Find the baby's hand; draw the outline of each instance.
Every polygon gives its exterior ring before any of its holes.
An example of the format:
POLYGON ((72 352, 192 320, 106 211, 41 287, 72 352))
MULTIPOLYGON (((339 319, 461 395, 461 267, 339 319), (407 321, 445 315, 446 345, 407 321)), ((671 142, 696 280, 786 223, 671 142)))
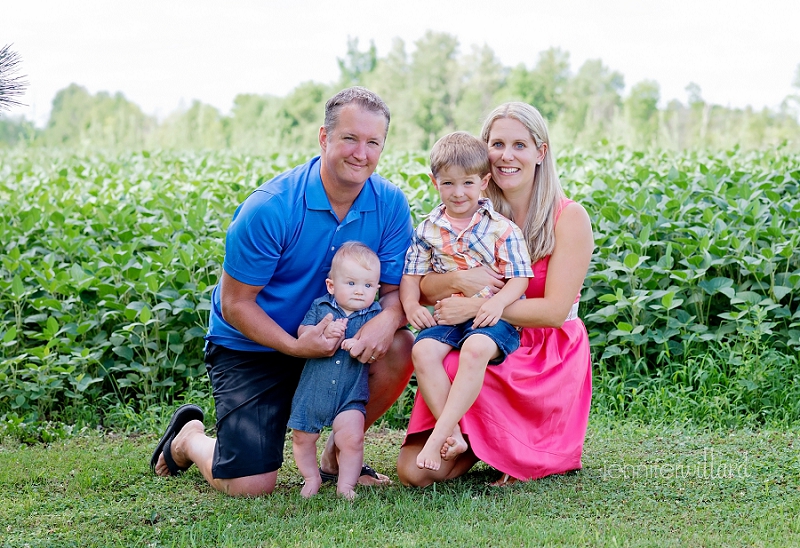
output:
POLYGON ((473 328, 492 326, 496 324, 500 320, 505 307, 501 304, 499 300, 488 298, 480 307, 473 322, 473 328))
POLYGON ((341 345, 341 349, 348 351, 355 359, 364 351, 365 345, 360 339, 350 338, 344 340, 341 345))
POLYGON ((347 322, 347 318, 340 318, 330 322, 323 333, 326 338, 337 339, 345 335, 346 328, 347 322))
POLYGON ((407 319, 412 326, 416 329, 419 330, 437 325, 437 322, 426 307, 421 305, 407 313, 407 319))

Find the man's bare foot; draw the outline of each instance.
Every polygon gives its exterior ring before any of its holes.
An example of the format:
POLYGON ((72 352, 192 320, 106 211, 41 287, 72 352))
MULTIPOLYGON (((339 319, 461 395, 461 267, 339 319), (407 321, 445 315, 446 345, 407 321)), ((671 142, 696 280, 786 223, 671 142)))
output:
POLYGON ((305 478, 305 482, 302 488, 301 493, 302 498, 309 498, 317 494, 320 488, 321 484, 321 479, 318 475, 316 478, 305 478))
POLYGON ((377 472, 368 465, 364 464, 357 482, 358 485, 368 486, 389 485, 392 483, 388 476, 377 472))
POLYGON ((431 438, 430 437, 418 455, 416 461, 417 466, 421 469, 438 470, 441 465, 441 449, 437 450, 432 448, 431 438))
POLYGON ((467 451, 469 447, 465 439, 460 434, 454 435, 447 438, 441 449, 441 456, 442 460, 448 461, 453 459, 467 451))
MULTIPOLYGON (((186 442, 192 435, 199 434, 204 435, 204 426, 202 422, 198 420, 192 420, 183 427, 173 439, 170 445, 171 455, 175 463, 180 467, 187 467, 193 463, 186 455, 186 442)), ((163 452, 159 456, 155 468, 155 473, 159 476, 166 477, 171 475, 166 463, 163 452)))

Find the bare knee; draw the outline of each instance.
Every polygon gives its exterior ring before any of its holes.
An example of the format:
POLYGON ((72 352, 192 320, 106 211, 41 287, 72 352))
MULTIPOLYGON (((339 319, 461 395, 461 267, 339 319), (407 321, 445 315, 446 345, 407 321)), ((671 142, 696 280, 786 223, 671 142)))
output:
POLYGON ((423 339, 414 344, 411 354, 413 365, 415 370, 424 372, 431 368, 442 369, 444 359, 452 349, 449 345, 433 339, 423 339))
POLYGON ((364 446, 364 435, 363 430, 357 432, 355 431, 337 432, 335 435, 334 442, 340 451, 349 452, 363 452, 364 446))
POLYGON ((464 342, 461 348, 459 366, 463 364, 468 365, 475 365, 479 367, 485 367, 488 362, 494 357, 500 353, 497 345, 493 340, 486 336, 481 334, 476 334, 467 338, 464 342))
POLYGON ((239 478, 234 478, 220 481, 221 490, 227 494, 234 497, 257 497, 271 494, 275 489, 277 477, 277 471, 239 478))
POLYGON ((426 487, 432 484, 434 481, 430 474, 430 471, 421 469, 416 465, 416 457, 422 446, 411 445, 413 446, 405 446, 401 448, 397 463, 397 472, 399 480, 403 485, 411 487, 426 487))
POLYGON ((410 331, 403 329, 396 332, 391 345, 389 349, 381 362, 386 362, 381 366, 392 370, 395 377, 402 378, 406 376, 410 377, 412 370, 411 360, 412 348, 414 344, 414 336, 410 331))

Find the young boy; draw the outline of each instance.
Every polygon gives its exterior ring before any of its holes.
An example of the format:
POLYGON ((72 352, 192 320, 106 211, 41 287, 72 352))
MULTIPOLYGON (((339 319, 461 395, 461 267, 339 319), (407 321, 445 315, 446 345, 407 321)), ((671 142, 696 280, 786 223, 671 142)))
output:
POLYGON ((328 294, 315 300, 299 328, 299 333, 322 320, 327 314, 333 314, 333 320, 323 334, 332 339, 344 339, 340 347, 332 357, 307 360, 294 396, 288 426, 293 429, 293 451, 297 466, 305 481, 301 494, 308 499, 319 491, 322 480, 318 465, 316 442, 323 427, 332 426, 335 444, 339 451, 339 472, 336 492, 351 501, 356 495, 354 489, 362 468, 363 458, 365 407, 369 396, 368 381, 368 367, 350 356, 351 349, 358 355, 360 342, 352 338, 365 323, 381 311, 375 297, 379 287, 380 263, 378 256, 367 246, 358 242, 346 242, 334 255, 326 283, 328 294))
POLYGON ((505 307, 523 295, 533 274, 530 257, 520 228, 493 210, 490 200, 480 197, 490 178, 487 144, 464 132, 456 132, 440 138, 431 151, 431 179, 443 200, 416 229, 412 244, 407 253, 404 273, 400 287, 400 297, 408 320, 419 332, 412 351, 412 359, 422 397, 437 420, 434 430, 417 458, 418 468, 438 470, 442 459, 449 460, 469 448, 457 424, 474 402, 481 388, 487 364, 497 364, 520 346, 519 334, 515 327, 500 319, 505 307), (440 325, 420 302, 420 279, 427 273, 479 267, 488 266, 506 278, 505 285, 493 295, 488 287, 475 296, 486 298, 475 318, 456 326, 440 325), (443 366, 444 357, 454 348, 461 348, 458 371, 451 385, 443 366))

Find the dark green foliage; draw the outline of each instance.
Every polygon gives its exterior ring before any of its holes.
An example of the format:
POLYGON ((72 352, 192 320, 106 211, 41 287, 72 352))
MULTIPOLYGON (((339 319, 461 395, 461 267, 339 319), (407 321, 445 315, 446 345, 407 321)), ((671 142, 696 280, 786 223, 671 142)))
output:
MULTIPOLYGON (((201 356, 211 290, 220 275, 225 229, 235 208, 256 186, 306 157, 258 157, 239 154, 151 152, 77 156, 41 149, 16 149, 0 153, 0 431, 31 440, 60 436, 59 423, 136 427, 148 425, 165 405, 210 397, 201 356)), ((670 416, 676 420, 718 424, 791 424, 800 419, 799 387, 800 312, 794 295, 800 288, 800 159, 781 148, 765 152, 681 153, 641 153, 618 147, 594 153, 571 151, 558 157, 566 192, 585 206, 593 221, 597 248, 586 282, 580 313, 590 333, 595 364, 595 412, 651 420, 670 416)), ((429 180, 426 154, 385 154, 378 169, 406 192, 416 222, 438 202, 429 180)), ((401 429, 407 419, 414 390, 410 389, 384 418, 385 424, 401 429)))

